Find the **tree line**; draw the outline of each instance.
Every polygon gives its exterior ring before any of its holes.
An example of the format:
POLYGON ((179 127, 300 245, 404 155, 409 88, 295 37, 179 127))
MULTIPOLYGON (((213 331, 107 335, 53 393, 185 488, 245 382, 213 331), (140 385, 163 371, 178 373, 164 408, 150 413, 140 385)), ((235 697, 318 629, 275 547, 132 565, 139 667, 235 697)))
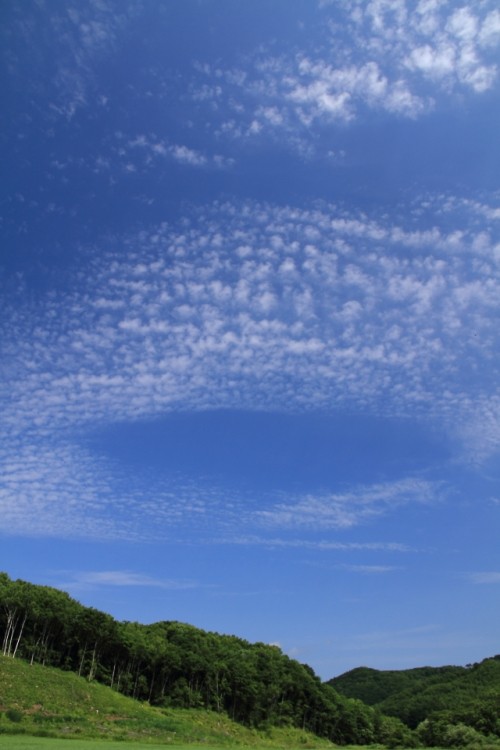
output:
POLYGON ((406 670, 391 670, 383 671, 362 667, 352 670, 329 681, 330 685, 345 696, 359 699, 385 714, 393 716, 404 722, 414 733, 422 744, 429 746, 451 747, 498 742, 500 738, 500 654, 466 666, 425 667, 406 670))
POLYGON ((364 744, 379 743, 389 746, 458 747, 500 742, 500 655, 466 667, 424 668, 386 672, 364 668, 355 669, 326 683, 321 681, 310 667, 288 657, 276 646, 260 643, 252 644, 240 638, 203 631, 190 625, 172 621, 144 625, 137 622, 119 622, 108 614, 81 604, 63 591, 10 578, 6 573, 0 573, 0 643, 3 656, 72 671, 89 681, 98 681, 123 694, 156 706, 205 709, 224 713, 234 720, 247 726, 264 728, 275 725, 290 725, 305 729, 339 744, 364 744))
POLYGON ((238 637, 207 632, 183 623, 168 621, 147 625, 127 621, 121 622, 96 609, 83 606, 63 591, 18 580, 11 580, 6 573, 0 573, 0 635, 3 655, 71 671, 90 681, 96 680, 128 696, 159 706, 203 708, 224 713, 237 722, 259 728, 275 725, 289 725, 302 728, 340 744, 368 744, 375 742, 396 745, 412 745, 412 734, 398 719, 385 716, 356 699, 346 698, 318 678, 310 667, 288 657, 277 647, 262 643, 250 643, 238 637))

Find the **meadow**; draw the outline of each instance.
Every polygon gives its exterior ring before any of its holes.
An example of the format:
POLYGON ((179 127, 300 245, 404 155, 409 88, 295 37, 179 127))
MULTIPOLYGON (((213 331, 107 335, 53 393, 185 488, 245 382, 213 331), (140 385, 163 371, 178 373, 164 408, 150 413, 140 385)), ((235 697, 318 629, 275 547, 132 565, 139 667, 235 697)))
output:
MULTIPOLYGON (((60 739, 26 736, 5 736, 0 736, 0 748, 5 748, 11 750, 107 750, 117 747, 116 742, 112 741, 68 739, 60 739)), ((166 744, 136 743, 138 742, 120 742, 119 747, 125 750, 140 750, 145 747, 149 750, 164 750, 166 744)), ((178 750, 184 750, 180 745, 178 750)))
MULTIPOLYGON (((10 750, 108 750, 119 747, 122 750, 164 750, 165 744, 134 742, 120 742, 118 746, 115 741, 64 739, 60 739, 26 736, 0 736, 0 748, 7 748, 10 750)), ((176 750, 193 750, 193 745, 176 745, 176 750)), ((222 746, 216 747, 208 747, 204 746, 205 750, 222 750, 222 746)))

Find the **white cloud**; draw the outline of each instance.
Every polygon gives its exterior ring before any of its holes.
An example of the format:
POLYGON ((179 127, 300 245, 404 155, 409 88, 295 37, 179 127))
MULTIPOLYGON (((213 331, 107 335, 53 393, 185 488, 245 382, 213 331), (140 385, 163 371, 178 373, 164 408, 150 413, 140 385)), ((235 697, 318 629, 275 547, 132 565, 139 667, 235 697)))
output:
MULTIPOLYGON (((193 64, 194 76, 189 86, 189 96, 203 119, 203 125, 222 137, 253 138, 273 134, 306 154, 312 143, 308 129, 313 125, 329 127, 363 117, 367 108, 415 119, 439 104, 440 98, 456 91, 481 93, 494 87, 498 73, 497 47, 500 42, 500 14, 492 0, 487 0, 473 7, 468 3, 458 8, 452 0, 439 2, 353 0, 349 3, 320 3, 320 12, 311 19, 310 34, 303 38, 302 46, 281 53, 277 44, 262 47, 232 67, 203 61, 193 64)), ((71 120, 77 112, 97 101, 103 108, 109 106, 109 95, 98 86, 99 68, 127 41, 127 30, 144 11, 139 1, 129 0, 118 10, 107 2, 62 10, 52 10, 46 16, 46 33, 58 39, 51 49, 55 69, 50 76, 35 76, 29 83, 35 96, 43 90, 51 114, 71 120)), ((166 156, 194 166, 217 165, 217 156, 209 156, 192 145, 161 142, 151 144, 150 158, 166 156)), ((186 95, 170 85, 179 73, 169 69, 166 80, 151 70, 145 91, 135 90, 137 101, 155 96, 164 100, 167 80, 169 101, 186 95)), ((31 17, 15 12, 17 33, 32 55, 37 49, 35 13, 31 17)), ((225 167, 231 165, 221 156, 225 167)))
POLYGON ((379 565, 342 565, 342 568, 351 572, 352 572, 370 575, 378 575, 392 572, 401 569, 395 566, 379 565))
MULTIPOLYGON (((312 127, 330 127, 336 123, 346 123, 363 117, 367 108, 409 118, 419 117, 439 105, 441 99, 459 91, 479 94, 493 88, 498 76, 498 62, 492 51, 500 44, 500 15, 491 1, 476 7, 458 7, 452 2, 379 0, 370 2, 354 0, 348 6, 325 2, 320 4, 322 29, 311 30, 311 44, 278 56, 261 48, 244 75, 237 69, 197 67, 202 77, 217 81, 217 101, 222 120, 215 128, 218 135, 242 138, 269 135, 285 139, 296 148, 306 149, 312 127)), ((204 80, 192 86, 193 96, 197 102, 210 85, 204 80)))
MULTIPOLYGON (((276 406, 290 405, 278 394, 287 377, 302 384, 293 402, 313 406, 361 401, 376 404, 379 395, 386 392, 394 412, 423 408, 430 398, 433 410, 453 402, 467 406, 457 369, 463 357, 480 361, 496 348, 497 333, 491 316, 498 303, 498 269, 493 257, 495 242, 483 228, 445 232, 436 227, 422 230, 343 214, 333 207, 310 211, 249 204, 238 207, 229 205, 206 214, 203 227, 190 226, 187 234, 164 227, 126 239, 127 253, 105 255, 96 250, 95 275, 89 277, 87 290, 47 300, 42 309, 26 312, 37 321, 34 336, 12 309, 10 340, 22 378, 12 381, 13 425, 23 417, 45 423, 112 418, 159 412, 184 403, 233 403, 222 385, 236 376, 246 382, 250 358, 255 376, 274 373, 276 406), (316 238, 314 248, 308 239, 313 226, 316 238), (191 363, 179 373, 178 362, 191 363), (437 397, 445 377, 448 387, 437 397)), ((256 380, 252 388, 252 403, 257 407, 270 385, 261 390, 256 380)), ((491 393, 484 391, 485 408, 491 393)))
POLYGON ((409 503, 434 501, 439 499, 440 489, 427 482, 408 479, 389 483, 358 487, 345 493, 330 493, 317 496, 309 495, 292 502, 281 503, 255 513, 256 517, 268 526, 315 528, 319 530, 324 528, 343 529, 351 528, 409 503))
POLYGON ((487 572, 477 572, 468 574, 468 579, 472 582, 476 584, 500 584, 500 572, 492 571, 487 572))
POLYGON ((243 537, 237 536, 220 540, 218 538, 217 543, 221 543, 242 546, 262 546, 277 549, 299 549, 323 551, 357 552, 362 551, 407 553, 413 551, 408 545, 395 542, 341 542, 337 540, 317 539, 290 539, 271 537, 267 537, 262 535, 256 536, 247 535, 243 537))
POLYGON ((433 48, 429 44, 413 49, 408 59, 408 64, 412 69, 416 69, 433 78, 439 79, 451 75, 455 68, 456 62, 455 51, 452 45, 447 45, 437 49, 433 48))
POLYGON ((184 146, 175 145, 170 148, 170 152, 175 160, 184 163, 194 166, 205 166, 207 159, 197 151, 184 146))
POLYGON ((129 159, 135 160, 131 165, 134 171, 147 169, 158 164, 158 162, 167 159, 193 167, 209 167, 219 169, 231 168, 234 164, 234 159, 220 154, 207 155, 198 150, 182 144, 173 144, 164 139, 159 139, 153 134, 140 134, 131 139, 125 140, 125 134, 121 133, 117 136, 120 147, 114 151, 119 155, 121 161, 129 159), (139 153, 139 160, 136 159, 139 153))
POLYGON ((483 47, 495 46, 500 42, 500 10, 493 10, 486 16, 479 32, 479 44, 483 47))
POLYGON ((446 29, 451 35, 456 37, 463 43, 470 43, 475 39, 478 33, 478 20, 467 7, 462 7, 453 12, 449 17, 446 23, 446 29))
POLYGON ((70 590, 103 587, 151 587, 172 590, 180 590, 196 588, 198 584, 192 581, 187 581, 164 579, 157 579, 150 576, 130 571, 120 571, 113 570, 109 571, 82 571, 70 573, 72 579, 69 583, 63 584, 63 588, 69 588, 70 590))
MULTIPOLYGON (((106 499, 110 493, 110 479, 109 472, 96 464, 96 460, 69 445, 56 446, 51 438, 42 431, 42 435, 13 439, 3 446, 0 456, 2 467, 2 479, 0 483, 0 500, 2 508, 2 532, 12 535, 63 537, 69 538, 87 536, 104 539, 124 534, 133 538, 134 534, 132 528, 123 517, 110 521, 103 512, 106 499)), ((57 408, 58 402, 51 401, 46 408, 57 408)))

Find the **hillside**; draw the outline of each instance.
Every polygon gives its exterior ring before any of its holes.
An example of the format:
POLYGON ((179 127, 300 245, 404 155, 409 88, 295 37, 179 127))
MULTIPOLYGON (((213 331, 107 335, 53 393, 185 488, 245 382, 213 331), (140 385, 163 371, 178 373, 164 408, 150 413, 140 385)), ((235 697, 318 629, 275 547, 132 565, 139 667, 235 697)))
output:
POLYGON ((359 701, 345 698, 319 679, 311 668, 287 657, 278 647, 260 643, 251 644, 237 637, 206 632, 184 623, 162 622, 146 625, 133 622, 119 622, 103 612, 83 606, 60 590, 12 580, 4 573, 0 573, 0 636, 3 654, 13 661, 24 660, 34 666, 41 664, 72 672, 90 685, 97 682, 124 696, 164 709, 202 709, 232 720, 250 729, 267 729, 271 727, 295 727, 340 744, 364 744, 380 740, 400 743, 406 739, 407 729, 395 719, 386 719, 359 701))
POLYGON ((358 667, 330 680, 329 684, 346 697, 356 698, 371 706, 377 705, 394 695, 399 695, 407 691, 417 691, 421 688, 426 688, 436 683, 451 682, 464 674, 466 668, 450 666, 438 667, 440 668, 425 667, 406 670, 392 670, 382 671, 366 667, 358 667))
POLYGON ((168 621, 145 625, 134 622, 118 622, 108 614, 83 606, 63 591, 11 579, 0 572, 0 693, 1 731, 11 733, 17 729, 56 736, 93 736, 119 738, 142 738, 161 737, 164 742, 195 742, 243 744, 283 743, 286 747, 312 742, 311 735, 339 745, 380 743, 390 747, 423 745, 449 747, 468 745, 500 744, 500 656, 468 667, 424 668, 385 672, 360 667, 324 684, 308 666, 287 657, 278 647, 205 631, 183 623, 168 621))
POLYGON ((0 656, 0 733, 22 733, 56 737, 98 737, 104 739, 153 741, 172 744, 200 743, 212 745, 288 747, 328 747, 329 743, 303 731, 287 728, 263 732, 246 728, 232 721, 226 716, 198 709, 160 709, 121 695, 110 688, 60 670, 35 664, 31 665, 18 659, 0 656))
POLYGON ((462 722, 486 734, 500 735, 500 656, 496 656, 466 667, 447 666, 436 668, 428 667, 397 671, 380 671, 363 667, 352 670, 328 682, 336 690, 347 697, 359 699, 386 714, 397 717, 413 729, 430 717, 440 714, 455 722, 462 722))

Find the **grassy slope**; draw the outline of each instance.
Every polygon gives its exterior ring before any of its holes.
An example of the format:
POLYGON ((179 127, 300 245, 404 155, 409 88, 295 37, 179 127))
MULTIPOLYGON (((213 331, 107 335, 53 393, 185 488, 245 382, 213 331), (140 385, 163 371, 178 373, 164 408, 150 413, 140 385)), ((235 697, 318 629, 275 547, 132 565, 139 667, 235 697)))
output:
POLYGON ((46 735, 52 737, 79 737, 141 741, 141 744, 168 743, 179 745, 191 743, 202 743, 210 746, 233 745, 280 747, 327 748, 331 744, 297 729, 273 729, 265 733, 250 730, 230 721, 225 715, 199 710, 160 709, 132 700, 98 683, 90 683, 74 674, 36 665, 31 666, 23 661, 0 656, 0 734, 22 732, 32 735, 46 735), (20 723, 12 722, 7 715, 8 709, 16 709, 23 715, 20 723))

